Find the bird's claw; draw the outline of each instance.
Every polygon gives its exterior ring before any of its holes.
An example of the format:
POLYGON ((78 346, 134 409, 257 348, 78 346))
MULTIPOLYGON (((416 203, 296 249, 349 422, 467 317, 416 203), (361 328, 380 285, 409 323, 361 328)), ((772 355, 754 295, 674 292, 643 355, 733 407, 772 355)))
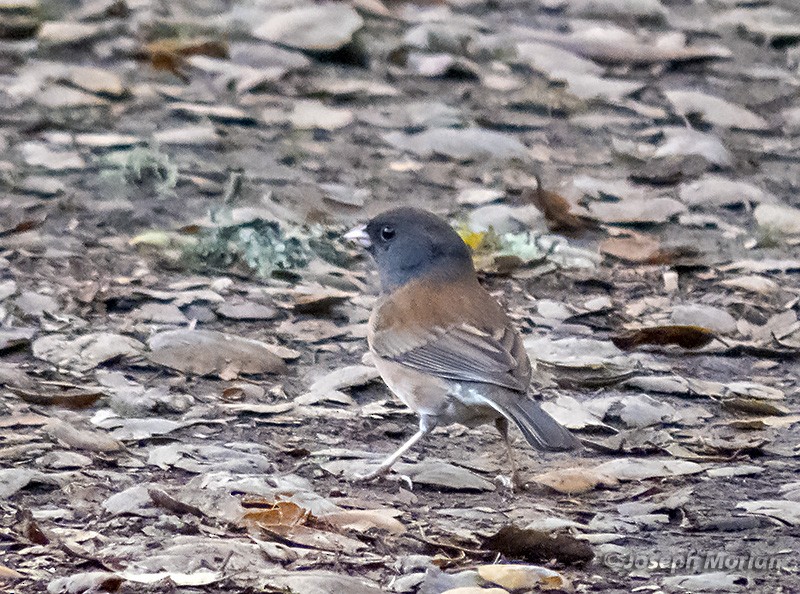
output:
POLYGON ((363 483, 370 482, 384 475, 384 473, 371 472, 366 474, 358 474, 352 475, 351 480, 352 482, 356 482, 363 483))
POLYGON ((512 476, 501 474, 495 477, 495 482, 499 483, 503 487, 509 490, 513 493, 527 490, 528 486, 526 482, 516 473, 512 473, 512 476))
POLYGON ((500 474, 495 477, 495 482, 499 483, 502 487, 514 491, 514 482, 511 477, 504 475, 500 474))

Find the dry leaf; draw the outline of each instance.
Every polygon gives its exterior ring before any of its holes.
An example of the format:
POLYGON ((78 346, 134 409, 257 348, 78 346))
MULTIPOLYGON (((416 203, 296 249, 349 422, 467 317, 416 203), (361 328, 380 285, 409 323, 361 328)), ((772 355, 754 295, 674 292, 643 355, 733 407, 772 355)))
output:
POLYGON ((348 554, 355 554, 366 546, 359 541, 327 530, 333 526, 321 521, 304 508, 290 501, 278 501, 270 503, 262 499, 251 499, 243 501, 242 505, 253 510, 245 513, 242 520, 245 524, 258 529, 274 539, 303 547, 348 554))
POLYGON ((200 375, 216 375, 223 379, 233 379, 242 374, 283 373, 287 370, 283 359, 276 354, 270 344, 220 332, 207 330, 180 329, 162 332, 151 337, 149 359, 154 363, 180 371, 200 375))
POLYGON ((718 337, 710 330, 701 326, 678 325, 667 325, 640 329, 620 334, 611 338, 614 345, 621 349, 629 350, 642 345, 677 345, 687 349, 695 349, 703 347, 718 337))
POLYGON ((326 514, 318 518, 339 530, 349 529, 359 532, 365 532, 372 528, 376 528, 387 531, 391 534, 403 534, 406 530, 405 526, 393 516, 400 514, 397 510, 389 509, 375 509, 371 510, 348 510, 326 514))
POLYGON ((22 574, 0 563, 0 579, 14 579, 23 578, 26 577, 22 574))
POLYGON ((43 406, 62 406, 66 408, 78 409, 87 408, 95 404, 100 397, 104 396, 103 392, 95 390, 82 390, 78 388, 69 388, 62 392, 52 393, 38 392, 34 392, 8 387, 9 391, 13 392, 26 402, 43 406))
POLYGON ((202 55, 215 58, 225 59, 229 57, 228 43, 219 40, 197 39, 161 39, 147 44, 142 52, 142 56, 150 61, 153 68, 157 70, 165 70, 171 72, 186 82, 188 78, 184 71, 186 64, 186 58, 191 56, 202 55))
POLYGON ((638 263, 648 263, 660 252, 660 243, 655 237, 645 234, 637 233, 622 237, 610 237, 601 242, 599 246, 601 253, 614 257, 627 262, 638 263))
POLYGON ((293 310, 298 313, 316 315, 327 315, 333 307, 342 304, 354 295, 348 292, 331 289, 323 289, 308 294, 296 295, 293 310))
POLYGON ((568 235, 578 235, 585 230, 597 228, 597 223, 589 218, 578 216, 572 212, 572 205, 561 195, 543 188, 541 181, 537 176, 538 185, 536 189, 525 188, 522 193, 522 199, 535 205, 544 215, 550 230, 554 232, 561 232, 568 235))
POLYGON ((252 523, 260 527, 266 527, 270 528, 302 525, 313 518, 309 511, 290 501, 277 501, 267 505, 266 509, 263 508, 263 501, 256 502, 246 500, 242 502, 243 507, 250 510, 245 513, 243 520, 248 523, 252 523))
POLYGON ((501 586, 509 591, 523 590, 528 591, 538 587, 545 590, 555 589, 569 591, 569 583, 561 574, 548 568, 532 565, 495 564, 479 566, 477 570, 480 577, 489 582, 501 586))
POLYGON ((554 536, 545 532, 529 529, 522 529, 509 525, 502 528, 494 535, 486 539, 483 544, 484 549, 496 551, 510 558, 534 562, 549 561, 553 559, 565 564, 581 564, 590 561, 594 556, 590 546, 585 542, 564 534, 554 536))
POLYGON ((577 494, 587 492, 599 486, 609 487, 619 485, 615 477, 602 473, 592 468, 580 467, 572 467, 570 468, 558 469, 537 475, 533 477, 534 481, 549 487, 557 492, 567 494, 577 494))
POLYGON ((599 252, 626 262, 656 265, 671 265, 684 260, 698 258, 699 252, 690 246, 681 246, 672 248, 662 247, 658 239, 651 235, 625 230, 625 236, 610 237, 601 242, 599 246, 599 252))

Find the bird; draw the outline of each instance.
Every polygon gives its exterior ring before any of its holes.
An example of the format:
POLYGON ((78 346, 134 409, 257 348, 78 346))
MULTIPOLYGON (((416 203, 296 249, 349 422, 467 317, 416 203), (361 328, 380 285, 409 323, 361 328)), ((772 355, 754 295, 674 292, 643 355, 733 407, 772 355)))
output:
POLYGON ((428 211, 411 207, 389 209, 343 235, 345 239, 358 243, 373 257, 378 270, 381 292, 368 321, 367 341, 374 363, 385 384, 402 402, 419 415, 419 430, 371 472, 357 478, 371 480, 387 473, 400 458, 435 428, 456 423, 471 427, 493 422, 504 440, 515 486, 520 484, 509 435, 509 423, 513 422, 531 446, 542 451, 565 451, 575 449, 579 443, 575 436, 546 412, 532 396, 530 388, 532 367, 520 335, 501 306, 479 282, 469 247, 445 220, 428 211))

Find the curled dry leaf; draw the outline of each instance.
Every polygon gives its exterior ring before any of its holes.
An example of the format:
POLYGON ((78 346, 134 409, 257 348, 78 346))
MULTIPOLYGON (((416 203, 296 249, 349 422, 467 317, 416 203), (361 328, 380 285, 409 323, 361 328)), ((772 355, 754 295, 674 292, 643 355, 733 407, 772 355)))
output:
POLYGON ((79 573, 70 576, 57 578, 53 580, 48 584, 47 591, 50 594, 74 594, 87 592, 116 592, 125 580, 121 576, 114 573, 102 571, 79 573))
POLYGON ((354 294, 334 289, 322 289, 311 293, 299 295, 297 295, 294 300, 293 310, 298 313, 317 315, 327 315, 333 307, 341 304, 348 300, 354 294))
POLYGON ((262 501, 245 501, 241 504, 248 510, 242 518, 245 523, 271 528, 280 527, 290 527, 304 524, 313 518, 310 512, 295 503, 288 501, 278 501, 270 503, 262 501))
POLYGON ((549 561, 553 559, 565 564, 581 564, 590 561, 595 556, 590 546, 585 542, 564 534, 554 536, 542 531, 530 529, 521 529, 511 525, 503 527, 494 535, 486 539, 482 548, 498 552, 510 558, 520 559, 531 562, 549 561))
POLYGON ((372 510, 346 510, 339 512, 335 512, 321 516, 320 520, 329 524, 339 530, 354 530, 358 532, 365 532, 372 528, 376 528, 387 531, 391 534, 403 534, 406 530, 405 526, 394 517, 401 512, 391 509, 374 509, 372 510))
POLYGON ((96 403, 98 399, 104 395, 103 391, 93 390, 82 390, 78 388, 70 388, 60 392, 51 393, 27 391, 15 388, 9 388, 10 391, 14 393, 26 402, 42 406, 62 406, 66 408, 78 409, 87 408, 96 403))
POLYGON ((611 338, 614 345, 621 349, 629 350, 642 345, 677 345, 687 349, 696 349, 705 346, 717 338, 715 333, 705 327, 686 325, 667 325, 636 330, 620 334, 611 338))
POLYGON ((588 218, 577 215, 572 212, 573 208, 572 204, 560 194, 543 188, 541 181, 537 176, 538 185, 536 189, 524 188, 522 195, 523 200, 533 203, 544 215, 550 230, 554 232, 562 232, 566 234, 578 235, 583 231, 597 227, 597 223, 588 218))
POLYGON ((0 564, 0 578, 5 579, 15 579, 24 578, 25 576, 17 571, 2 564, 0 564))
POLYGON ((34 356, 47 361, 59 367, 67 368, 78 371, 87 371, 94 368, 103 363, 122 357, 129 357, 138 355, 144 346, 138 341, 131 337, 111 332, 99 332, 72 338, 62 334, 55 334, 43 336, 34 341, 32 348, 34 356))
POLYGON ((75 449, 98 452, 115 452, 124 449, 123 443, 109 436, 103 432, 78 429, 66 422, 58 419, 52 419, 48 424, 46 430, 51 437, 67 447, 75 449))
POLYGON ((50 539, 41 529, 29 509, 19 509, 15 516, 15 522, 12 528, 14 532, 31 542, 40 545, 46 545, 50 543, 50 539))
POLYGON ((138 56, 148 60, 155 70, 163 70, 171 72, 183 80, 189 80, 184 71, 187 57, 201 55, 224 59, 229 57, 228 44, 222 41, 206 39, 162 39, 147 44, 138 56))
POLYGON ((479 566, 477 570, 480 577, 489 582, 501 586, 509 591, 527 590, 539 587, 546 590, 554 589, 566 590, 570 584, 561 574, 548 568, 532 565, 495 564, 479 566))
POLYGON ((190 514, 199 517, 204 517, 203 512, 197 507, 186 503, 177 499, 162 489, 154 487, 148 487, 147 492, 154 505, 179 514, 190 514))
POLYGON ((149 358, 154 363, 180 371, 200 375, 216 375, 223 379, 234 379, 240 374, 285 373, 286 366, 282 358, 273 352, 272 347, 265 343, 220 332, 207 330, 181 329, 158 333, 149 340, 150 349, 149 358))
POLYGON ((278 501, 272 502, 262 499, 244 500, 242 504, 247 510, 241 521, 247 526, 258 529, 273 538, 286 543, 321 550, 354 554, 365 547, 362 542, 328 530, 334 526, 321 521, 308 510, 290 501, 278 501))
POLYGON ((626 230, 624 236, 611 237, 602 241, 599 246, 599 252, 626 262, 659 265, 670 265, 690 259, 698 257, 700 253, 694 248, 688 246, 664 247, 656 237, 648 234, 626 230))
POLYGON ((562 469, 557 469, 534 476, 533 480, 550 488, 560 493, 569 494, 577 494, 590 491, 599 486, 611 487, 618 485, 618 480, 613 476, 600 472, 595 469, 586 467, 571 467, 562 469))

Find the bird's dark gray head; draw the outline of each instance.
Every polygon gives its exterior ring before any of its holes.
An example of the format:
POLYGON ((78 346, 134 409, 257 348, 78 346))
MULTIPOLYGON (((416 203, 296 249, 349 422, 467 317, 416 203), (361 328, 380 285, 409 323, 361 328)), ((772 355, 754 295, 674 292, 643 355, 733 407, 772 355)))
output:
POLYGON ((418 278, 430 277, 443 280, 456 279, 465 274, 474 274, 470 249, 446 221, 431 213, 420 209, 405 207, 387 211, 376 216, 365 225, 351 230, 344 237, 357 241, 366 248, 376 261, 384 292, 390 291, 418 278))

